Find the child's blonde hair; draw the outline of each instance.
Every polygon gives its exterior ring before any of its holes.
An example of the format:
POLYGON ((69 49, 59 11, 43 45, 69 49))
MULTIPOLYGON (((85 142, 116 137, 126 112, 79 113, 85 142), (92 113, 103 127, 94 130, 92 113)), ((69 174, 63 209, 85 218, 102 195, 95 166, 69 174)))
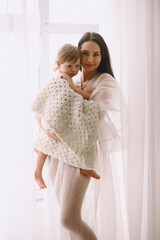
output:
POLYGON ((57 64, 58 61, 61 65, 62 64, 66 62, 76 62, 80 57, 80 52, 79 48, 70 44, 64 44, 58 51, 55 63, 55 67, 54 70, 57 70, 59 68, 57 64))

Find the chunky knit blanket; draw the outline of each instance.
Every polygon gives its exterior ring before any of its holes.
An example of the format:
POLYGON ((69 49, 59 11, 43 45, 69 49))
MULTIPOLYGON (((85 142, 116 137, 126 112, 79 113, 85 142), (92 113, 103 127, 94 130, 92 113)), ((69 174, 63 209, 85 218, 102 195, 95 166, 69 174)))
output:
POLYGON ((82 96, 73 91, 68 84, 67 80, 63 79, 55 79, 50 80, 44 89, 42 89, 36 97, 32 105, 33 112, 41 117, 42 125, 45 129, 49 129, 57 135, 61 142, 55 140, 49 137, 43 132, 41 133, 39 137, 34 144, 34 148, 46 154, 54 157, 65 162, 70 165, 80 168, 85 169, 94 169, 95 157, 95 149, 97 137, 97 130, 98 110, 97 106, 95 102, 91 100, 84 100, 82 96))

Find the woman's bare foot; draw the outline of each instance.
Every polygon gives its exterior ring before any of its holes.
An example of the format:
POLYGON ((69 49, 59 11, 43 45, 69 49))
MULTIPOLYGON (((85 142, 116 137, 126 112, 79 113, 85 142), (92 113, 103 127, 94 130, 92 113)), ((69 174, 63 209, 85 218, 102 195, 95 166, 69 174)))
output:
POLYGON ((43 188, 41 189, 47 188, 47 187, 42 177, 42 174, 40 172, 36 171, 35 172, 35 179, 40 188, 43 188))
POLYGON ((92 177, 96 179, 100 179, 100 177, 94 170, 90 170, 80 169, 80 172, 85 175, 92 177))

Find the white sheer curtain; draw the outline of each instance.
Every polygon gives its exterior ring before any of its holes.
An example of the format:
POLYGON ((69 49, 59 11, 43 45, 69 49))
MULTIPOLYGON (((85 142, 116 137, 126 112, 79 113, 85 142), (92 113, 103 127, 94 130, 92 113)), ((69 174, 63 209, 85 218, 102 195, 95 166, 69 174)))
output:
POLYGON ((0 239, 7 240, 36 240, 36 222, 35 199, 33 165, 32 135, 31 100, 37 84, 38 78, 38 49, 39 29, 38 6, 37 1, 19 0, 9 1, 0 1, 0 88, 0 132, 1 136, 0 141, 0 239))
MULTIPOLYGON (((100 32, 105 39, 111 50, 111 56, 114 55, 113 62, 117 64, 120 62, 120 67, 117 67, 116 73, 120 72, 120 82, 128 101, 129 144, 128 149, 128 155, 124 162, 124 169, 118 170, 120 174, 125 173, 125 186, 127 201, 127 205, 129 232, 129 238, 127 232, 127 220, 124 209, 118 209, 119 213, 119 221, 117 221, 117 240, 160 240, 160 234, 160 157, 160 66, 160 0, 129 0, 113 1, 103 1, 104 11, 100 17, 103 23, 100 26, 100 32), (123 227, 122 224, 121 219, 123 219, 123 227), (118 41, 120 39, 120 46, 118 41)), ((38 83, 38 33, 39 29, 38 0, 33 1, 29 0, 0 0, 0 7, 0 105, 1 109, 0 118, 0 131, 1 135, 0 142, 0 239, 7 240, 32 240, 41 239, 36 234, 36 217, 34 188, 33 165, 31 107, 31 100, 37 89, 38 83)), ((121 193, 121 208, 125 205, 124 197, 121 193)), ((117 168, 122 167, 121 161, 117 168)), ((119 194, 116 200, 119 201, 119 194)))
POLYGON ((121 84, 128 86, 128 121, 129 125, 128 138, 128 158, 126 168, 126 183, 127 203, 129 230, 129 240, 160 240, 160 234, 160 161, 160 76, 160 0, 138 0, 130 1, 122 0, 121 4, 121 84))

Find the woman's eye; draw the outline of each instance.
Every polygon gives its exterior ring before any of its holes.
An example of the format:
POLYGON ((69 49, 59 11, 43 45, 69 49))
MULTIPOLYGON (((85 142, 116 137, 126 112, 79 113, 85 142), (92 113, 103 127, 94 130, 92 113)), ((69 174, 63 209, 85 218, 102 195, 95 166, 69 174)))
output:
POLYGON ((72 67, 72 65, 68 65, 68 67, 72 67))
POLYGON ((100 54, 98 53, 96 53, 92 56, 100 56, 100 54))
POLYGON ((79 66, 81 65, 76 65, 77 68, 81 67, 79 66))
POLYGON ((88 53, 86 52, 82 52, 83 55, 88 55, 88 53))

